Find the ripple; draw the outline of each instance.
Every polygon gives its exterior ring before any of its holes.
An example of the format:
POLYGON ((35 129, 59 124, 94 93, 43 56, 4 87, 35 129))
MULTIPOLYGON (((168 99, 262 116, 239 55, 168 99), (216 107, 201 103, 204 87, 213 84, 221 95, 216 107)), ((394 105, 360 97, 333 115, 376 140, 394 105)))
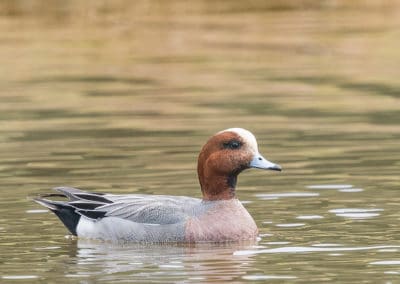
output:
POLYGON ((280 227, 298 227, 303 226, 306 224, 304 223, 286 223, 282 224, 278 224, 275 226, 280 227))
POLYGON ((291 243, 292 242, 282 241, 280 242, 268 242, 265 244, 272 245, 283 245, 291 243))
POLYGON ((352 185, 348 184, 323 184, 321 185, 312 185, 306 186, 306 188, 313 189, 349 189, 353 187, 352 185))
POLYGON ((345 189, 340 189, 337 191, 341 192, 352 193, 357 192, 361 192, 365 190, 361 188, 343 188, 345 189))
POLYGON ((364 213, 369 212, 377 212, 384 211, 383 209, 379 208, 366 208, 368 209, 360 208, 338 208, 340 209, 335 209, 329 210, 329 212, 337 214, 336 213, 342 214, 343 213, 356 213, 360 212, 364 213))
POLYGON ((262 233, 264 234, 259 234, 260 237, 270 237, 274 235, 270 233, 262 233))
POLYGON ((142 265, 145 263, 141 262, 129 262, 130 265, 142 265))
POLYGON ((65 277, 72 278, 78 278, 85 277, 89 277, 92 275, 88 274, 65 274, 65 277))
POLYGON ((384 261, 379 261, 371 262, 368 264, 375 265, 400 265, 400 260, 386 260, 384 261))
POLYGON ((7 276, 2 276, 2 279, 15 280, 34 279, 38 278, 38 276, 34 275, 9 275, 7 276))
POLYGON ((298 278, 294 276, 282 275, 246 275, 242 277, 245 280, 255 280, 253 281, 262 280, 271 280, 275 279, 279 280, 280 279, 294 279, 298 278))
MULTIPOLYGON (((387 249, 400 248, 400 246, 395 246, 381 245, 383 246, 378 246, 356 247, 317 247, 309 246, 311 247, 301 246, 292 246, 275 248, 259 250, 244 250, 234 251, 234 255, 240 256, 260 254, 285 253, 300 253, 323 252, 327 252, 332 253, 346 251, 361 251, 372 250, 387 249)), ((400 260, 399 263, 400 265, 400 260)))
POLYGON ((322 243, 318 244, 314 244, 311 246, 316 247, 337 247, 342 246, 341 244, 329 243, 322 243))
POLYGON ((319 193, 309 192, 289 192, 287 193, 282 193, 264 194, 256 194, 255 196, 263 200, 276 199, 283 198, 302 197, 314 197, 319 196, 319 193))
POLYGON ((47 247, 36 248, 34 249, 38 251, 45 250, 54 250, 62 248, 59 246, 51 246, 47 247))
POLYGON ((46 213, 50 211, 43 209, 36 209, 34 210, 29 210, 25 211, 26 213, 33 214, 42 213, 46 213))
POLYGON ((334 213, 336 216, 354 219, 362 219, 376 217, 380 215, 379 213, 374 213, 383 211, 383 209, 377 209, 379 208, 373 209, 353 208, 342 208, 340 209, 335 209, 329 210, 330 213, 334 213))
POLYGON ((175 269, 179 269, 184 268, 184 267, 185 266, 181 265, 165 264, 163 265, 159 265, 159 268, 175 269))
POLYGON ((400 250, 396 249, 381 249, 377 251, 381 252, 397 252, 400 250))
POLYGON ((353 219, 364 219, 376 217, 380 215, 379 213, 344 213, 342 214, 336 214, 336 216, 348 218, 353 219))
POLYGON ((305 220, 321 219, 325 217, 318 215, 299 215, 301 216, 297 216, 296 219, 305 220))

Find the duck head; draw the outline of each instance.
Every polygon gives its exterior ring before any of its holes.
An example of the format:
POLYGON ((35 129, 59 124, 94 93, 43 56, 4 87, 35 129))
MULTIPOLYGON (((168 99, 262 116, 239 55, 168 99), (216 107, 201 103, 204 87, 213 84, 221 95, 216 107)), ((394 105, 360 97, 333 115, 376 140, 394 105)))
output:
POLYGON ((269 170, 281 171, 281 167, 267 160, 259 153, 256 139, 254 135, 247 130, 240 128, 230 128, 217 133, 209 139, 200 152, 198 160, 198 175, 203 196, 203 200, 223 200, 235 198, 235 190, 238 174, 244 170, 250 168, 255 168, 269 170))

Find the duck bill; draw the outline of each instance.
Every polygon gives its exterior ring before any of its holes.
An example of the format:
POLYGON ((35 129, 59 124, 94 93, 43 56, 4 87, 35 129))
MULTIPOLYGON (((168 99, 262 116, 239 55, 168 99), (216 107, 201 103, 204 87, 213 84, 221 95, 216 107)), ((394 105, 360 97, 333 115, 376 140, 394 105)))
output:
POLYGON ((280 165, 273 163, 264 158, 261 154, 257 153, 253 158, 249 165, 250 168, 255 168, 267 170, 282 171, 282 169, 280 165))

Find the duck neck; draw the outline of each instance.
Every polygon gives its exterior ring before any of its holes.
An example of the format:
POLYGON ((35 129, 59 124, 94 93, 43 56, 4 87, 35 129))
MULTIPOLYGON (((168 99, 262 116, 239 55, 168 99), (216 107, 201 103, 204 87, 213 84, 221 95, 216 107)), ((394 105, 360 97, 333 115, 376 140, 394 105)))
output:
POLYGON ((203 196, 203 200, 213 201, 218 200, 227 200, 232 199, 236 197, 235 192, 236 185, 237 181, 237 174, 222 175, 213 174, 204 176, 199 175, 199 179, 202 192, 203 196))

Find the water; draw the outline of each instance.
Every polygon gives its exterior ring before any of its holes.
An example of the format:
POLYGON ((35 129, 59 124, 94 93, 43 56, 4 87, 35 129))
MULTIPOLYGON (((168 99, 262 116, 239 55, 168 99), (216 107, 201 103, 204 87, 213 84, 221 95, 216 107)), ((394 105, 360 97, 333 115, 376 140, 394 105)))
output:
POLYGON ((330 1, 307 5, 288 1, 273 5, 255 1, 239 3, 196 1, 188 3, 177 1, 119 1, 114 3, 70 1, 66 3, 3 1, 0 5, 0 56, 2 62, 0 87, 0 282, 95 283, 151 282, 216 283, 272 282, 305 283, 335 282, 348 283, 395 283, 400 281, 400 245, 398 223, 399 185, 400 91, 398 63, 400 59, 399 8, 397 3, 330 1), (118 193, 149 193, 200 196, 196 173, 196 160, 199 149, 209 136, 220 130, 236 126, 247 128, 258 136, 261 152, 270 160, 283 165, 283 173, 248 171, 239 176, 238 195, 255 219, 260 229, 260 239, 257 243, 193 245, 133 245, 121 246, 71 239, 59 220, 29 199, 59 185, 68 185, 90 190, 118 193))

